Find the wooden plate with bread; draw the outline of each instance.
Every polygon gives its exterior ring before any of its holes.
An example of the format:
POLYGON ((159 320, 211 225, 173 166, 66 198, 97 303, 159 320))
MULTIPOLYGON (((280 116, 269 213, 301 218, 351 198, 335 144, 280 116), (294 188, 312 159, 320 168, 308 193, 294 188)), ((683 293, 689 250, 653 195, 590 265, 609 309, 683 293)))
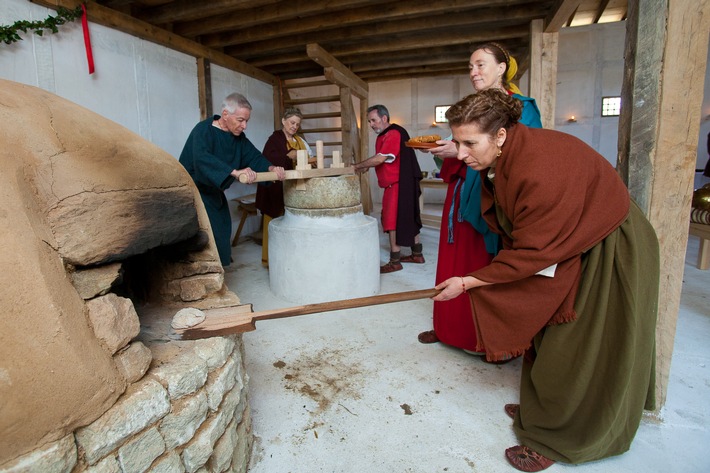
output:
POLYGON ((415 149, 427 149, 434 148, 440 146, 435 142, 442 139, 440 135, 425 135, 412 138, 405 143, 406 146, 415 149))

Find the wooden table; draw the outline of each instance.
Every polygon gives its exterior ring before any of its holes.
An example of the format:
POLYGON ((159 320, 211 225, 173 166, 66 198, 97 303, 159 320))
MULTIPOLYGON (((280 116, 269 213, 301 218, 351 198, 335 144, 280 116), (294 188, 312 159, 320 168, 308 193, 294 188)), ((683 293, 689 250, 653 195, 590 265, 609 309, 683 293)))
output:
POLYGON ((421 213, 421 219, 423 225, 431 226, 436 228, 440 228, 441 222, 441 214, 435 215, 423 213, 424 205, 424 188, 437 188, 446 189, 449 184, 440 179, 430 178, 420 180, 420 187, 422 188, 422 192, 420 196, 419 202, 421 213))
POLYGON ((710 268, 710 225, 708 225, 697 223, 690 223, 689 234, 700 238, 700 244, 698 252, 697 264, 697 268, 701 270, 706 270, 710 268))

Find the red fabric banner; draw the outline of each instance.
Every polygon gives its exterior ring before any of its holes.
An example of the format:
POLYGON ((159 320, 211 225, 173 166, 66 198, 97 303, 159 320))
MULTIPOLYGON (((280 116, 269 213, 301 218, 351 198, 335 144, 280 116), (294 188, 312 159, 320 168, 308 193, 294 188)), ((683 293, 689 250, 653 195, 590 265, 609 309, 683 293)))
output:
POLYGON ((82 26, 83 32, 88 65, 89 74, 93 74, 95 70, 90 37, 88 26, 88 23, 86 11, 86 5, 82 2, 82 8, 83 12, 82 17, 82 26))

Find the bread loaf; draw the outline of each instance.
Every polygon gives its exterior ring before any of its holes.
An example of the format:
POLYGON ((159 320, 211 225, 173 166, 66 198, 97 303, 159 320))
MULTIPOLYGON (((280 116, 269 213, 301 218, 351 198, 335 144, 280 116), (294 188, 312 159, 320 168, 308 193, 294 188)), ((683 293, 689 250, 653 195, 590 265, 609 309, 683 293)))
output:
POLYGON ((420 143, 433 143, 437 141, 442 139, 441 136, 437 135, 423 135, 425 136, 421 136, 415 137, 410 139, 411 142, 420 143))

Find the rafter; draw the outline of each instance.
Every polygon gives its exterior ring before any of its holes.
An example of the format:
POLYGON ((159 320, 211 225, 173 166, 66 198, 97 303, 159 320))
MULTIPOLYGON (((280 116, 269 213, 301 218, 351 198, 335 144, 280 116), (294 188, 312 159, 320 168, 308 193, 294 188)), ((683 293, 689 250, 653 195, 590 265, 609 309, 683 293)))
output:
POLYGON ((544 33, 554 33, 559 31, 567 22, 582 2, 582 0, 558 0, 555 6, 553 7, 551 12, 545 20, 544 33))
POLYGON ((490 22, 503 23, 509 21, 527 21, 545 16, 546 9, 540 5, 530 4, 528 0, 513 2, 506 0, 492 0, 480 2, 449 2, 444 5, 426 0, 418 0, 410 2, 401 2, 386 9, 379 7, 369 7, 336 12, 304 18, 296 22, 290 21, 277 22, 267 29, 260 27, 242 27, 232 33, 224 33, 202 36, 201 43, 211 47, 220 47, 271 40, 277 44, 289 42, 303 43, 313 40, 312 34, 318 33, 318 41, 322 43, 327 40, 366 37, 375 32, 382 34, 396 34, 406 30, 417 31, 433 28, 444 28, 448 25, 455 26, 459 24, 480 24, 490 22), (452 14, 452 8, 458 8, 457 14, 452 14), (373 23, 372 18, 377 18, 377 22, 373 23), (498 8, 505 4, 505 9, 498 8))
POLYGON ((325 10, 334 12, 369 4, 372 0, 340 0, 336 2, 325 0, 294 0, 287 3, 280 2, 275 5, 270 5, 216 15, 194 21, 180 23, 175 26, 175 32, 183 36, 192 37, 261 25, 275 21, 296 20, 313 15, 322 14, 325 10))

